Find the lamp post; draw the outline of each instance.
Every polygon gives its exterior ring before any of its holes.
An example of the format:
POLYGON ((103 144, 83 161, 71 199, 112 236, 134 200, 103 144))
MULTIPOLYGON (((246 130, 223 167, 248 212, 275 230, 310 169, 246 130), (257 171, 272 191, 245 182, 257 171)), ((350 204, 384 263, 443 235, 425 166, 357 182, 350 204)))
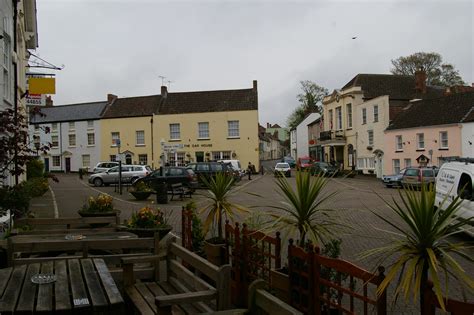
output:
POLYGON ((119 194, 122 195, 122 160, 120 150, 121 143, 120 139, 116 139, 116 144, 118 149, 119 167, 119 179, 118 183, 119 189, 119 194))

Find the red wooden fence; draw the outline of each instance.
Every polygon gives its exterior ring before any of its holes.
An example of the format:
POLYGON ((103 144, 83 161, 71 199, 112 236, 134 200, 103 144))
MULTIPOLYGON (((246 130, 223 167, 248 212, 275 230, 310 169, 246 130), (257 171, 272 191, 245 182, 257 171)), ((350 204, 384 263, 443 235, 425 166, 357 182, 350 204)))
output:
MULTIPOLYGON (((454 300, 449 298, 444 300, 446 311, 452 315, 474 315, 474 303, 470 303, 454 300)), ((436 308, 441 309, 441 307, 433 291, 433 284, 429 281, 427 290, 425 292, 425 309, 424 307, 425 313, 421 315, 436 315, 436 308)))

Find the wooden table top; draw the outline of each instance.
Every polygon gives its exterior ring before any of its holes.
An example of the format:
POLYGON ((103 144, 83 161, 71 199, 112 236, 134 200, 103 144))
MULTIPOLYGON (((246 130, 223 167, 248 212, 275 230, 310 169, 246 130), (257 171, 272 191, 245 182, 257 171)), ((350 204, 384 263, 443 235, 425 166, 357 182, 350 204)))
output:
POLYGON ((80 259, 60 260, 16 266, 11 268, 0 269, 0 314, 39 313, 57 313, 62 312, 69 313, 73 311, 87 314, 95 312, 108 313, 124 312, 124 301, 103 259, 80 259), (47 284, 36 284, 31 281, 31 277, 39 273, 54 273, 57 278, 55 282, 47 284))
MULTIPOLYGON (((79 240, 68 240, 72 242, 92 240, 123 239, 135 239, 139 237, 136 234, 128 232, 104 232, 100 233, 96 232, 89 232, 86 231, 78 233, 71 233, 71 235, 81 235, 84 237, 79 240)), ((66 234, 31 234, 33 235, 25 234, 19 234, 11 237, 11 241, 15 244, 24 243, 36 243, 43 242, 62 241, 66 241, 66 234)))

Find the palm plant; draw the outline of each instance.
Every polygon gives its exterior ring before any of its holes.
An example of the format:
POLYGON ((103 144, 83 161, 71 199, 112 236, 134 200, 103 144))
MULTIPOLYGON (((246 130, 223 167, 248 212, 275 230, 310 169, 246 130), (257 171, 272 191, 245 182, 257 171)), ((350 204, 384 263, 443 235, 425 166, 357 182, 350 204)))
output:
POLYGON ((281 206, 270 207, 278 211, 272 211, 269 215, 275 219, 271 225, 271 227, 281 231, 285 231, 287 235, 294 235, 297 230, 299 233, 299 245, 304 247, 307 238, 315 244, 321 244, 331 236, 333 235, 332 230, 336 225, 343 226, 329 214, 335 210, 322 208, 322 205, 337 194, 337 191, 332 193, 322 194, 329 180, 323 176, 312 176, 308 171, 296 172, 296 191, 293 188, 285 177, 278 177, 276 182, 285 199, 281 206))
POLYGON ((378 290, 379 295, 399 274, 395 292, 395 300, 402 292, 406 300, 412 291, 415 301, 420 293, 420 305, 422 313, 424 308, 424 293, 427 287, 428 277, 432 280, 436 297, 441 307, 445 310, 439 275, 440 270, 444 273, 445 292, 448 292, 448 282, 450 275, 466 285, 469 290, 474 290, 474 281, 462 268, 451 254, 455 254, 473 263, 473 258, 463 251, 469 247, 464 243, 452 243, 447 239, 453 235, 459 233, 459 228, 466 224, 472 224, 474 218, 466 219, 457 216, 462 200, 458 197, 448 203, 447 198, 443 202, 447 205, 443 211, 439 210, 435 205, 435 189, 431 186, 422 185, 421 192, 415 191, 411 186, 399 191, 401 202, 397 202, 393 197, 393 204, 384 200, 387 205, 401 221, 401 224, 372 211, 375 215, 395 229, 395 231, 387 231, 394 237, 389 245, 368 251, 362 256, 381 255, 380 263, 392 256, 398 255, 378 290))
POLYGON ((234 215, 235 211, 240 212, 247 212, 248 210, 244 207, 230 201, 229 198, 234 181, 232 176, 223 172, 218 172, 215 177, 205 178, 202 179, 207 189, 207 194, 205 197, 209 203, 201 211, 201 213, 207 213, 204 223, 204 229, 206 234, 211 226, 216 227, 217 225, 217 236, 221 241, 223 238, 223 219, 229 219, 234 222, 234 215))

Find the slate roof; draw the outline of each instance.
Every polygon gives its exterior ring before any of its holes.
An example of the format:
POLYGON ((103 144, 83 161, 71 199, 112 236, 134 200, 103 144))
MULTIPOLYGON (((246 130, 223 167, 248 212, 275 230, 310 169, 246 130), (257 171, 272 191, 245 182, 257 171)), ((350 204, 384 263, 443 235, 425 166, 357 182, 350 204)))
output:
POLYGON ((403 100, 409 100, 418 98, 422 99, 435 98, 443 95, 444 89, 439 87, 427 86, 427 90, 425 94, 421 94, 415 90, 415 77, 413 76, 396 75, 386 74, 358 74, 348 82, 342 89, 343 90, 351 87, 360 86, 364 94, 364 99, 370 99, 384 95, 389 95, 390 99, 403 100))
POLYGON ((100 119, 103 111, 106 105, 106 102, 93 102, 89 103, 83 103, 79 104, 63 105, 47 107, 41 107, 41 113, 45 114, 45 116, 37 115, 31 115, 30 120, 30 124, 43 123, 49 123, 71 121, 76 121, 91 120, 100 119))
POLYGON ((106 109, 102 118, 114 118, 131 117, 152 116, 156 112, 161 101, 161 95, 152 95, 150 96, 131 97, 123 98, 118 98, 113 101, 106 109))
POLYGON ((210 91, 188 92, 168 93, 166 98, 159 107, 158 114, 171 114, 194 113, 212 112, 233 111, 254 110, 258 110, 258 98, 257 91, 253 89, 238 89, 236 90, 224 90, 210 91))
POLYGON ((403 129, 416 127, 440 125, 471 122, 474 122, 474 91, 469 91, 471 92, 460 93, 433 99, 418 101, 413 103, 412 106, 400 113, 395 120, 391 122, 387 130, 403 129))

